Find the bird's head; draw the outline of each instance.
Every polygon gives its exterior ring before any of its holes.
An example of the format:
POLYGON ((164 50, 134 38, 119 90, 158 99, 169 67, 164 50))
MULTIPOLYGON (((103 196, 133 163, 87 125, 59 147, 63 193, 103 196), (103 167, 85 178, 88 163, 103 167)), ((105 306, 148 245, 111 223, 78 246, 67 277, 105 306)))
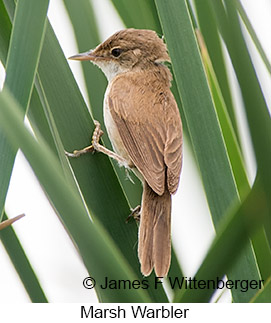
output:
POLYGON ((94 49, 87 52, 75 55, 69 58, 76 60, 89 60, 101 68, 109 80, 121 73, 135 69, 145 69, 150 67, 154 64, 158 64, 166 61, 170 61, 165 44, 161 38, 159 38, 155 32, 151 30, 129 29, 125 29, 114 34, 94 49))

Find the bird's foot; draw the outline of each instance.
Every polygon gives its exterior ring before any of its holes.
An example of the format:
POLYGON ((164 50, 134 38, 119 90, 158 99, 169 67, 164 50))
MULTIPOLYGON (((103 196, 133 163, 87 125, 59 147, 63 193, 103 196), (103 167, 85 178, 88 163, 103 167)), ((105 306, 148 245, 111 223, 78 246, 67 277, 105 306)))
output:
POLYGON ((100 139, 103 134, 100 123, 98 121, 94 120, 95 128, 92 138, 92 143, 91 145, 80 150, 76 150, 71 153, 65 151, 66 156, 71 157, 78 157, 83 154, 90 152, 95 152, 95 151, 104 153, 105 154, 111 158, 116 160, 119 163, 124 165, 128 163, 126 161, 125 159, 114 152, 108 149, 99 143, 100 139))
POLYGON ((94 120, 95 128, 92 138, 92 143, 91 145, 79 150, 74 150, 72 153, 65 151, 65 155, 69 157, 78 157, 84 154, 91 152, 100 151, 100 146, 104 147, 103 146, 99 144, 99 141, 102 135, 103 135, 103 130, 102 132, 100 124, 98 121, 94 120))
POLYGON ((138 223, 140 221, 141 205, 139 205, 133 209, 131 209, 131 212, 129 216, 127 217, 126 222, 127 224, 132 218, 138 223))

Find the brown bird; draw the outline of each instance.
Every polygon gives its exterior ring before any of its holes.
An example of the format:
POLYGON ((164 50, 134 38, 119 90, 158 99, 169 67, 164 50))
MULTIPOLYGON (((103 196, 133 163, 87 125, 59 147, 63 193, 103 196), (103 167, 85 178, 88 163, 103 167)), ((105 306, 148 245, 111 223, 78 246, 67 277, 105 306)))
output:
POLYGON ((70 156, 76 156, 93 149, 100 151, 115 159, 122 165, 133 170, 143 183, 143 192, 140 219, 138 252, 142 274, 148 276, 154 268, 157 277, 163 277, 167 275, 170 266, 171 254, 171 195, 175 193, 178 187, 182 163, 182 126, 178 108, 175 100, 170 90, 172 75, 163 62, 170 61, 165 44, 154 31, 148 30, 126 29, 116 33, 92 50, 88 52, 76 55, 69 58, 76 60, 89 60, 102 69, 109 82, 104 99, 104 120, 108 134, 115 152, 111 152, 99 143, 99 139, 102 134, 99 123, 95 121, 96 127, 93 136, 92 145, 80 151, 76 151, 70 156))

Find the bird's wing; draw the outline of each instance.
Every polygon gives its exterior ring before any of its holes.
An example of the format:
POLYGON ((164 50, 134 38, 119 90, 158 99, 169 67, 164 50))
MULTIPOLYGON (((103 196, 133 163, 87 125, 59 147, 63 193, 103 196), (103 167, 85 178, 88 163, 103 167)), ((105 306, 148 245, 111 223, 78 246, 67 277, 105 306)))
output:
POLYGON ((171 194, 176 192, 178 185, 182 162, 182 128, 181 121, 177 105, 169 88, 155 88, 147 85, 144 79, 135 81, 132 77, 126 77, 117 77, 113 82, 108 97, 108 102, 110 111, 124 145, 132 161, 149 185, 157 194, 162 195, 165 189, 165 182, 171 194))

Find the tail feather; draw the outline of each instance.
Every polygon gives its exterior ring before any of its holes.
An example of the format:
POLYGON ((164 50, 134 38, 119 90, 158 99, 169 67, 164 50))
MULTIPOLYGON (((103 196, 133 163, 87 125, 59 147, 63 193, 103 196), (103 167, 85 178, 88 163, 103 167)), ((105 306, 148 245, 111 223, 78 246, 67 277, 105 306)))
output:
POLYGON ((149 185, 145 182, 143 192, 142 205, 140 221, 138 254, 141 265, 141 271, 144 276, 148 276, 154 268, 157 277, 163 277, 167 275, 170 266, 171 254, 171 240, 170 236, 171 210, 171 196, 168 190, 167 190, 160 196, 153 191, 149 185))

